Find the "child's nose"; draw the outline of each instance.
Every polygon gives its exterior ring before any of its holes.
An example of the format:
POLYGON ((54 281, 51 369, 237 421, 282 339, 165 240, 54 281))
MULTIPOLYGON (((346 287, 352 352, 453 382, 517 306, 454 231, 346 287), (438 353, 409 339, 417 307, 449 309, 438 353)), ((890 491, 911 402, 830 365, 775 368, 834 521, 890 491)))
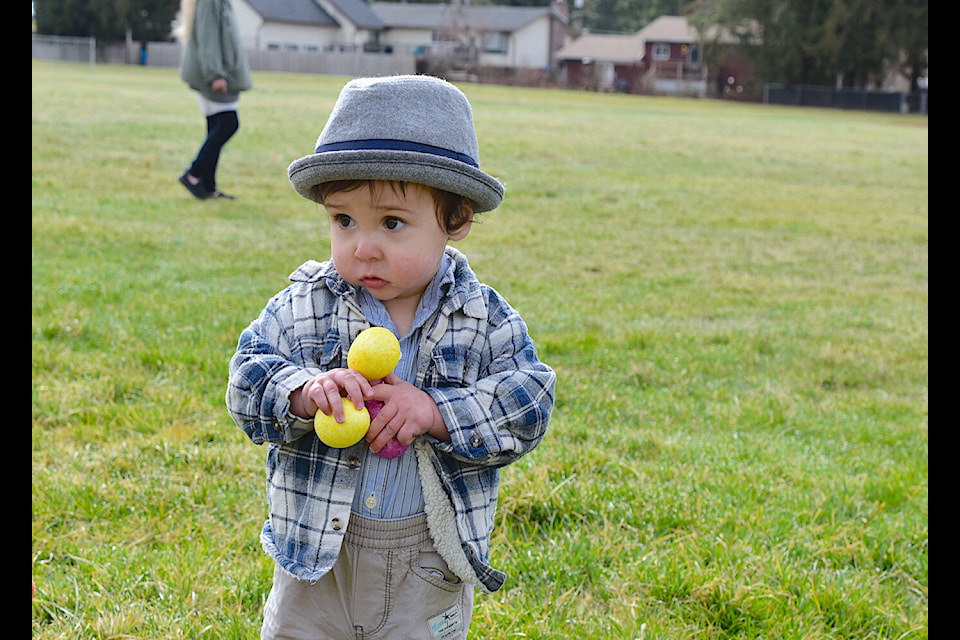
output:
POLYGON ((381 253, 375 239, 368 237, 362 235, 357 244, 355 251, 355 256, 358 260, 365 261, 374 260, 381 257, 381 253))

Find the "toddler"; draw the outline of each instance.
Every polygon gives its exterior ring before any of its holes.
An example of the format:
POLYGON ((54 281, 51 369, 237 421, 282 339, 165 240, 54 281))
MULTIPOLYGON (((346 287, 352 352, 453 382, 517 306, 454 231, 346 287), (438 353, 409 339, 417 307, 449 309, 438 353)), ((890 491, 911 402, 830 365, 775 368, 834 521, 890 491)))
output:
POLYGON ((469 101, 453 84, 427 75, 353 79, 343 89, 312 154, 291 163, 287 174, 299 195, 322 204, 330 225, 331 260, 305 262, 291 276, 292 284, 271 299, 255 321, 243 331, 231 362, 226 402, 232 417, 255 444, 268 443, 266 484, 269 512, 260 541, 275 563, 272 588, 265 606, 261 638, 450 640, 467 638, 475 589, 490 593, 503 586, 506 575, 490 565, 490 541, 497 501, 499 469, 533 450, 544 436, 553 406, 556 373, 538 359, 536 348, 520 315, 492 288, 479 282, 463 254, 446 243, 467 237, 476 213, 493 210, 503 201, 503 185, 479 168, 479 150, 469 101), (371 326, 387 327, 400 339, 402 358, 393 372, 372 383, 346 365, 348 349, 358 333, 371 326), (342 397, 359 408, 372 399, 384 403, 360 443, 341 449, 327 447, 314 435, 313 418, 318 411, 343 421, 342 397), (409 449, 396 459, 376 455, 394 436, 409 449))

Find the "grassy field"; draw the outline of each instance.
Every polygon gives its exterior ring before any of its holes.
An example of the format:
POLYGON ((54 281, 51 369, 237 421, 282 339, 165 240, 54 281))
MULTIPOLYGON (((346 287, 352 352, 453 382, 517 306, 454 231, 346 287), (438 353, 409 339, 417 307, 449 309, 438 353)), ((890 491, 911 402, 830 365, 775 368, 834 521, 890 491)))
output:
MULTIPOLYGON (((548 436, 537 451, 504 471, 492 562, 510 575, 502 591, 477 597, 471 639, 922 639, 928 634, 928 119, 924 117, 463 84, 474 106, 483 167, 507 185, 506 202, 460 243, 481 279, 500 290, 524 314, 544 360, 558 371, 557 406, 548 436)), ((34 63, 32 89, 32 518, 33 638, 256 638, 271 579, 271 562, 259 549, 258 535, 265 516, 264 449, 251 444, 224 411, 227 365, 240 332, 301 262, 329 257, 321 209, 296 195, 285 176, 288 163, 310 152, 345 78, 255 73, 256 88, 241 99, 241 129, 222 156, 218 185, 238 200, 196 202, 177 181, 205 133, 195 100, 172 69, 34 63)))

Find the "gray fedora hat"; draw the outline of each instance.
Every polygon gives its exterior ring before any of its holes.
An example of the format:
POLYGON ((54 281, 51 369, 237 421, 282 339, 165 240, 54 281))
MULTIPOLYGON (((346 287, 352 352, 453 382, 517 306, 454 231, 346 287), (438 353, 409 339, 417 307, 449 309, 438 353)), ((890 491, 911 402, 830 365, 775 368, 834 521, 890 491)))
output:
POLYGON ((504 186, 479 168, 479 148, 473 121, 472 109, 465 95, 451 83, 435 77, 415 75, 385 77, 354 79, 345 85, 317 141, 315 152, 289 164, 288 173, 293 188, 303 197, 313 200, 312 188, 317 184, 337 180, 368 179, 404 181, 426 185, 467 197, 475 203, 477 213, 494 209, 502 202, 504 186))

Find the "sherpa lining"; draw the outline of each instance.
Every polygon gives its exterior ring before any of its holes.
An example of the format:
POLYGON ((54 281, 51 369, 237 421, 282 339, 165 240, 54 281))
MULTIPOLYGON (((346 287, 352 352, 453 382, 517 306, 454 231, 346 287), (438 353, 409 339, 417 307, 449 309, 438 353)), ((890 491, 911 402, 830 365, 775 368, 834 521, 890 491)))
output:
POLYGON ((462 548, 456 525, 454 510, 442 486, 431 459, 433 453, 428 443, 422 438, 417 438, 414 443, 420 474, 428 527, 437 551, 453 573, 463 580, 486 593, 493 593, 480 580, 473 569, 462 548))

